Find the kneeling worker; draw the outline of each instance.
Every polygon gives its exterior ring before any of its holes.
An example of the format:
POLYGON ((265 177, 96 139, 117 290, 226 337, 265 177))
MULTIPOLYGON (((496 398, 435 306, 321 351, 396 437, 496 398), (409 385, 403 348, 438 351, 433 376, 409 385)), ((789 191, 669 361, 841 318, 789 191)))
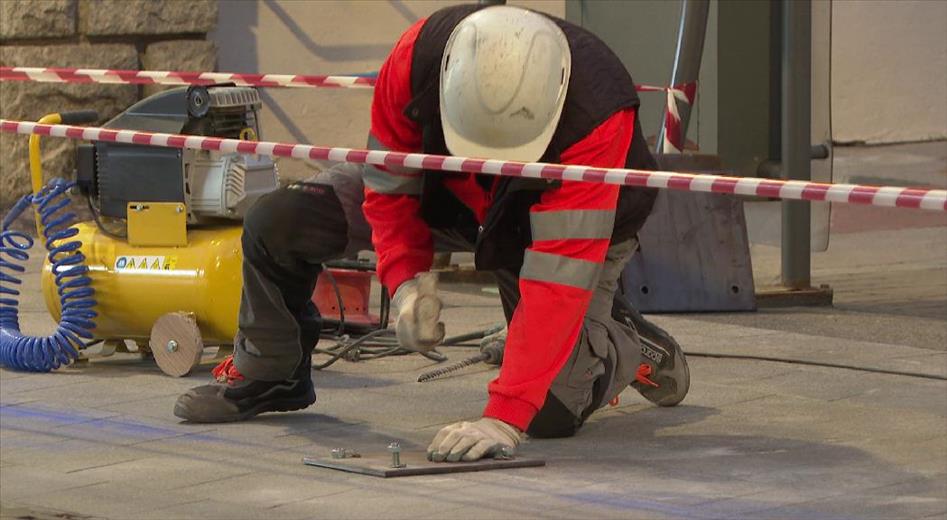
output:
MULTIPOLYGON (((318 317, 308 300, 322 263, 357 248, 359 231, 370 225, 379 278, 392 294, 398 315, 395 327, 401 345, 414 350, 432 349, 445 337, 436 290, 421 276, 431 269, 434 249, 474 251, 477 269, 495 272, 508 325, 504 360, 498 377, 488 385, 489 399, 481 419, 452 424, 439 431, 428 448, 428 457, 437 461, 469 461, 497 454, 503 446, 516 447, 524 432, 536 438, 573 436, 591 413, 608 403, 630 384, 656 405, 672 406, 684 399, 690 383, 684 354, 672 339, 643 349, 633 323, 641 323, 615 296, 619 275, 638 246, 635 238, 653 206, 657 191, 588 182, 558 181, 382 167, 350 165, 331 170, 317 183, 299 183, 262 199, 246 218, 244 238, 244 288, 234 357, 215 369, 220 382, 193 389, 179 399, 174 414, 197 423, 242 420, 263 412, 296 410, 314 403, 310 355, 318 336, 318 317), (363 221, 351 207, 358 198, 350 186, 364 180, 363 221)), ((517 161, 655 169, 636 116, 639 103, 631 77, 610 49, 590 32, 557 18, 510 6, 452 6, 440 10, 406 30, 380 70, 372 100, 370 148, 517 161)))

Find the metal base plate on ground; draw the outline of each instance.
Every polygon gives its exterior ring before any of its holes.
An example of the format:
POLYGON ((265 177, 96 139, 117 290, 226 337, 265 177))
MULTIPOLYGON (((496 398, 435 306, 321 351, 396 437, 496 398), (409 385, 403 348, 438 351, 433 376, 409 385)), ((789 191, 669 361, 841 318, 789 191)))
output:
POLYGON ((344 458, 303 458, 303 463, 307 465, 384 478, 411 476, 468 472, 545 466, 545 461, 541 459, 516 458, 510 459, 484 459, 472 462, 460 462, 452 463, 427 461, 425 453, 410 453, 402 452, 401 461, 404 467, 398 468, 391 467, 391 454, 344 458))

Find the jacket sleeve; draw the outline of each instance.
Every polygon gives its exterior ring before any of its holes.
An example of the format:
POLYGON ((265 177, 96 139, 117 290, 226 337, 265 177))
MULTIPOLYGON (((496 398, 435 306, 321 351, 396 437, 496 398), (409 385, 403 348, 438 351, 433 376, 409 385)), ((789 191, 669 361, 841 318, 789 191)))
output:
MULTIPOLYGON (((430 269, 433 257, 433 246, 430 230, 419 214, 419 197, 421 186, 421 174, 420 170, 391 166, 378 166, 364 164, 365 198, 362 208, 365 216, 372 229, 372 240, 377 256, 377 273, 382 283, 392 295, 401 283, 419 273, 430 269)), ((412 97, 411 76, 413 48, 419 32, 426 19, 422 19, 409 28, 402 36, 381 68, 376 81, 371 108, 371 126, 368 146, 372 149, 405 152, 417 152, 421 150, 421 128, 403 114, 412 97)))
MULTIPOLYGON (((503 363, 499 375, 488 387, 490 396, 484 414, 525 430, 543 404, 552 382, 569 357, 578 338, 583 320, 601 272, 613 229, 619 186, 600 183, 564 181, 560 187, 547 191, 529 211, 533 242, 526 251, 519 281, 520 299, 509 325, 503 363)), ((624 167, 634 127, 635 111, 628 109, 614 114, 584 138, 561 154, 561 163, 605 167, 624 167)))

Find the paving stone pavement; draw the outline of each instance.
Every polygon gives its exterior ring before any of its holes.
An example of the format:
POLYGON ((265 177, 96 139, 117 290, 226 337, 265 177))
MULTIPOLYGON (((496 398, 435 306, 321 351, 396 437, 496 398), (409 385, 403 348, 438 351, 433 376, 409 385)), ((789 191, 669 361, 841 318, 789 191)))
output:
MULTIPOLYGON (((479 416, 486 399, 485 387, 497 371, 477 365, 445 379, 419 385, 416 375, 437 365, 416 355, 336 364, 315 374, 318 404, 302 412, 268 415, 241 424, 195 425, 180 422, 170 413, 176 396, 209 380, 210 360, 189 377, 172 378, 134 355, 116 355, 45 374, 25 374, 0 368, 0 518, 208 519, 403 518, 840 519, 947 518, 947 381, 848 369, 708 357, 699 354, 754 355, 947 376, 947 227, 926 223, 924 227, 847 231, 835 234, 828 252, 813 254, 813 282, 830 284, 836 292, 834 307, 773 309, 737 314, 686 314, 650 316, 691 351, 691 393, 678 408, 655 408, 630 389, 622 394, 620 404, 597 412, 575 439, 527 440, 520 453, 546 459, 547 467, 392 479, 347 474, 303 465, 302 456, 326 455, 333 446, 381 453, 389 441, 398 440, 407 451, 422 450, 442 425, 479 416)), ((501 319, 497 294, 479 287, 446 286, 444 317, 451 335, 487 327, 501 319)), ((29 297, 22 307, 22 329, 39 334, 52 326, 41 298, 29 297)), ((762 284, 778 274, 778 249, 760 245, 752 248, 757 281, 762 284)), ((29 295, 39 281, 35 259, 25 277, 29 295)), ((453 361, 470 354, 470 349, 442 348, 453 361)))

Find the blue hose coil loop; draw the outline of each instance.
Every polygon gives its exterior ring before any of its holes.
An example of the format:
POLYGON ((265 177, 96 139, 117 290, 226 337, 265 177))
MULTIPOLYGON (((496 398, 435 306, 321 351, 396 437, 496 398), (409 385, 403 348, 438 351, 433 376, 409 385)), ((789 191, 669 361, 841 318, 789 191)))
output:
POLYGON ((70 202, 67 193, 76 183, 54 178, 39 194, 22 196, 3 220, 0 236, 0 364, 18 371, 49 372, 78 359, 80 350, 85 347, 85 341, 93 338, 96 301, 85 257, 80 250, 81 241, 67 240, 78 234, 78 229, 73 226, 77 215, 63 210, 70 202), (35 242, 28 234, 7 230, 14 220, 32 204, 36 206, 43 228, 43 234, 62 309, 62 316, 55 333, 45 337, 26 336, 20 332, 18 318, 18 298, 20 292, 11 286, 23 283, 17 275, 25 271, 24 263, 29 259, 28 251, 35 242))

